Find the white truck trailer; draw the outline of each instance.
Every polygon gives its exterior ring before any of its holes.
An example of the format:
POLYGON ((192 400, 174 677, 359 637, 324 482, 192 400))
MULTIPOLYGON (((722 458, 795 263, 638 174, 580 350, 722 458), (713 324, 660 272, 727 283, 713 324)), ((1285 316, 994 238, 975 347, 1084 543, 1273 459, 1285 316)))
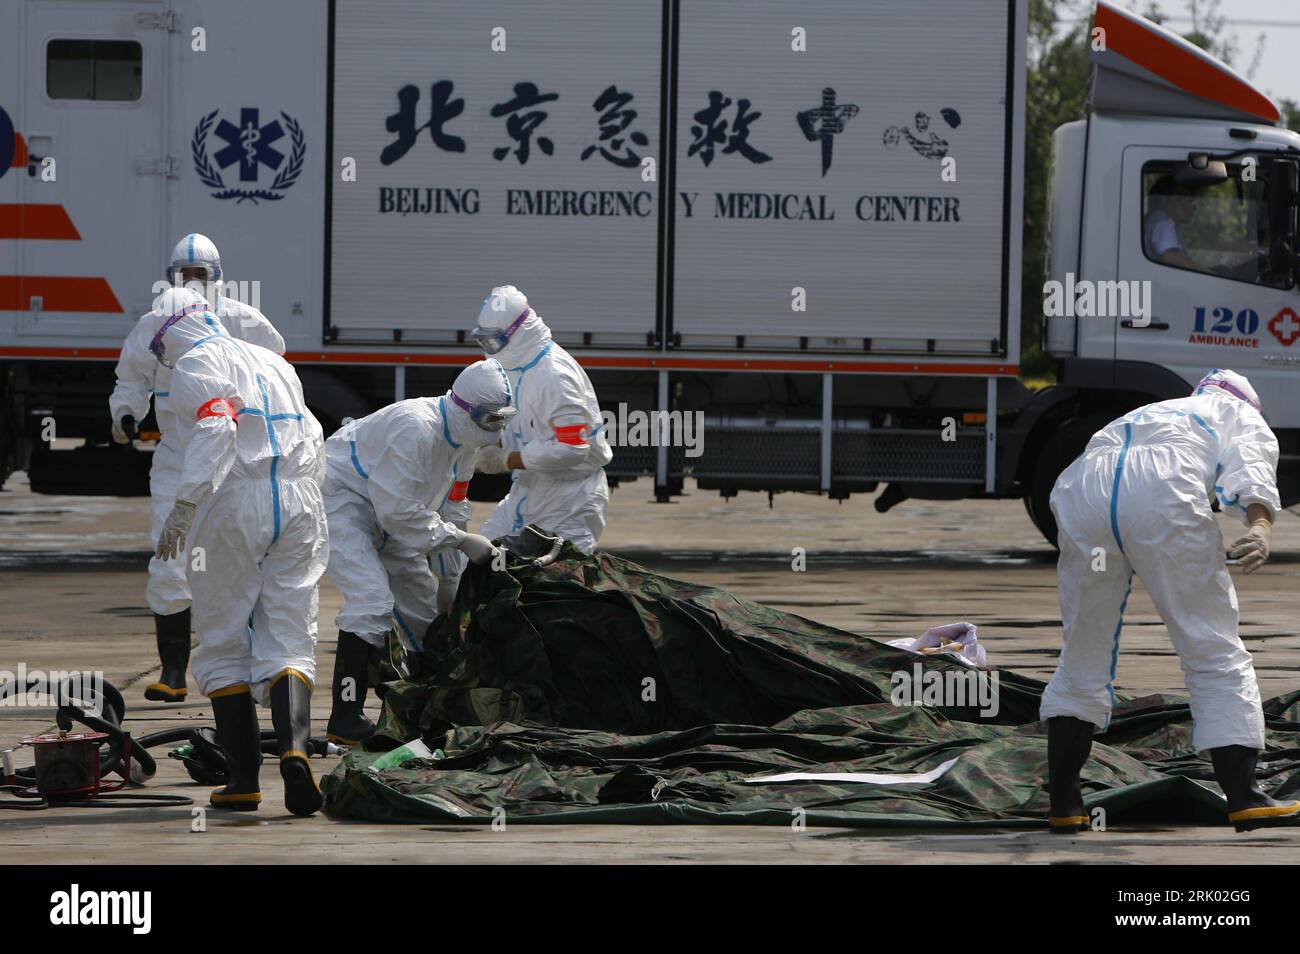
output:
POLYGON ((1283 443, 1283 497, 1296 500, 1300 357, 1294 253, 1298 135, 1281 128, 1279 107, 1227 68, 1160 27, 1099 1, 1088 117, 1056 132, 1050 278, 1064 289, 1045 331, 1061 384, 1032 394, 1018 382, 1027 0, 549 0, 11 0, 0 12, 0 476, 25 466, 38 492, 143 492, 149 453, 110 445, 106 401, 121 340, 150 302, 176 238, 200 230, 218 243, 230 294, 259 306, 283 334, 312 406, 327 428, 400 397, 440 391, 478 351, 466 333, 491 286, 516 283, 587 369, 608 411, 702 413, 702 447, 641 440, 616 446, 611 478, 651 477, 661 500, 693 477, 702 489, 820 492, 839 499, 886 484, 878 510, 910 497, 1019 496, 1049 540, 1056 536, 1045 503, 1052 481, 1100 423, 1139 404, 1181 394, 1211 366, 1231 366, 1252 377, 1283 443), (1168 264, 1148 248, 1149 216, 1173 193, 1191 193, 1195 214, 1182 233, 1191 264, 1168 264), (85 439, 77 450, 53 450, 50 434, 85 439))

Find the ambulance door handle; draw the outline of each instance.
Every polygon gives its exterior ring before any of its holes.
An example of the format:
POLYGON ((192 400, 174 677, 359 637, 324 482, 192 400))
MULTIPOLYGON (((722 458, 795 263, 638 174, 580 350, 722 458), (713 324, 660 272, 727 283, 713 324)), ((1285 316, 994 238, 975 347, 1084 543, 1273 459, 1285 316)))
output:
POLYGON ((42 162, 53 153, 53 137, 48 134, 30 134, 27 139, 28 156, 27 167, 27 173, 29 177, 36 177, 42 162))
POLYGON ((1147 324, 1135 324, 1134 319, 1125 319, 1121 321, 1121 327, 1137 330, 1167 330, 1171 327, 1167 322, 1154 320, 1147 324))

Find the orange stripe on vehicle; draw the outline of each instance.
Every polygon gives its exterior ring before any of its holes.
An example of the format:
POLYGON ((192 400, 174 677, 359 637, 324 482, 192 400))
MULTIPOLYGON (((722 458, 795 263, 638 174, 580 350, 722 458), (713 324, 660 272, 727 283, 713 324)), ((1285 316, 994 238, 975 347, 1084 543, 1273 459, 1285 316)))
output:
POLYGON ((460 501, 466 498, 469 482, 454 482, 448 496, 448 501, 460 501))
POLYGON ((555 428, 556 439, 560 442, 568 445, 579 446, 586 446, 587 442, 585 438, 586 425, 582 424, 565 426, 555 428))
MULTIPOLYGON (((915 376, 1014 377, 1019 374, 1019 364, 894 361, 868 361, 838 358, 816 360, 769 358, 682 358, 670 356, 575 355, 582 367, 592 369, 641 369, 744 372, 779 371, 795 373, 886 374, 915 376)), ((468 366, 474 359, 466 354, 455 354, 366 351, 313 351, 286 352, 284 359, 295 364, 327 364, 397 366, 411 365, 468 366)), ((117 359, 121 348, 23 347, 0 347, 0 356, 38 358, 117 359)))
POLYGON ((102 278, 47 276, 0 276, 0 311, 27 311, 31 309, 31 299, 39 296, 42 300, 42 310, 48 312, 122 313, 123 309, 106 280, 102 278))
POLYGON ((121 348, 75 348, 25 347, 0 347, 0 356, 12 358, 93 360, 118 360, 121 348))
POLYGON ((0 239, 67 240, 80 240, 80 235, 61 204, 0 204, 0 239))
MULTIPOLYGON (((595 354, 573 355, 585 369, 629 369, 759 371, 866 373, 911 375, 992 376, 1015 377, 1019 372, 1019 365, 1012 363, 976 363, 863 360, 841 357, 827 357, 819 359, 794 359, 775 357, 695 358, 668 355, 642 356, 595 354)), ((461 354, 367 351, 329 351, 314 350, 286 352, 284 358, 294 364, 427 365, 467 366, 475 360, 471 355, 461 354)))
POLYGON ((1147 29, 1142 24, 1098 3, 1094 25, 1105 29, 1107 48, 1167 80, 1187 93, 1222 104, 1273 123, 1280 121, 1280 113, 1269 99, 1247 83, 1147 29))

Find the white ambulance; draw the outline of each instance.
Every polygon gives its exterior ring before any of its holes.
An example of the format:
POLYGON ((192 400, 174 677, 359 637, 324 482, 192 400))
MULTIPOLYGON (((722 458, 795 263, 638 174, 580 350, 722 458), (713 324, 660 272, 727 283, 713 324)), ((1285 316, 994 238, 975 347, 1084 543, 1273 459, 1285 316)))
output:
POLYGON ((587 369, 611 414, 701 413, 703 443, 625 439, 609 469, 614 480, 650 475, 662 500, 692 478, 705 490, 818 491, 836 499, 888 485, 875 504, 883 510, 908 497, 1021 496, 1042 531, 1055 537, 1045 502, 1051 483, 1099 424, 1139 404, 1182 394, 1211 366, 1230 366, 1251 376, 1283 442, 1283 496, 1296 500, 1300 416, 1300 298, 1295 279, 1297 136, 1282 127, 1278 105, 1229 69, 1167 31, 1102 0, 1096 11, 1089 115, 1056 132, 1046 346, 1059 361, 1059 385, 1033 394, 1019 384, 1022 221, 1024 166, 1026 0, 549 0, 7 0, 0 14, 0 471, 26 467, 36 490, 140 493, 149 454, 109 445, 106 401, 121 340, 152 299, 174 241, 192 230, 209 235, 221 250, 228 294, 258 306, 284 335, 313 407, 327 427, 403 396, 440 391, 478 352, 466 333, 491 286, 516 283, 587 369), (1174 263, 1153 245, 1154 224, 1180 198, 1191 213, 1173 225, 1185 258, 1174 263), (85 446, 55 451, 49 431, 85 446))

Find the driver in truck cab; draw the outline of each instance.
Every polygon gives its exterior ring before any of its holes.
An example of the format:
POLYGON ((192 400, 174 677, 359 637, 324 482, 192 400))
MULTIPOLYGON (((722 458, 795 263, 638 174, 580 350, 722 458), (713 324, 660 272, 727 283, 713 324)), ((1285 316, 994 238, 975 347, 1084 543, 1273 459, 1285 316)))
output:
POLYGON ((1192 186, 1176 182, 1173 175, 1164 175, 1151 189, 1148 208, 1144 223, 1144 245, 1147 256, 1164 264, 1205 272, 1205 267, 1186 252, 1182 232, 1192 217, 1197 190, 1192 186))

